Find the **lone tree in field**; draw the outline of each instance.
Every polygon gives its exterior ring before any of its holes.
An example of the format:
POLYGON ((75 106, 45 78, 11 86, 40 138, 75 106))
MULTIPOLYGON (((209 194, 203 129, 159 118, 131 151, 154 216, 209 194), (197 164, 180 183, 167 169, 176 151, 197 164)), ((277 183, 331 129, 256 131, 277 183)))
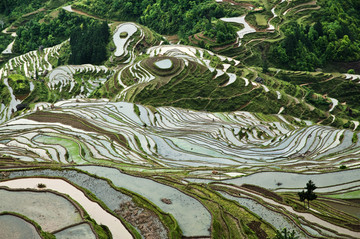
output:
POLYGON ((316 199, 317 197, 317 196, 314 192, 315 189, 317 188, 314 183, 310 180, 309 181, 306 185, 305 190, 306 188, 306 193, 303 189, 303 191, 298 193, 300 201, 305 203, 305 200, 309 201, 308 202, 308 208, 310 208, 310 206, 309 202, 316 199))

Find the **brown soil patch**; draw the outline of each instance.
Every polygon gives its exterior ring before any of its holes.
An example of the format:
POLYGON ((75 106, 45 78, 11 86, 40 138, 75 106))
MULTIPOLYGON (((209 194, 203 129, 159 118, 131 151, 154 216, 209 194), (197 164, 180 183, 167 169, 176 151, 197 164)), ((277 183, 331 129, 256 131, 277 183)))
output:
MULTIPOLYGON (((72 11, 80 15, 86 16, 89 17, 100 20, 105 20, 101 18, 94 15, 89 14, 78 9, 75 8, 73 8, 77 6, 73 6, 73 4, 71 7, 72 11)), ((111 20, 112 22, 116 22, 118 23, 120 22, 111 20)))
POLYGON ((264 239, 268 238, 266 232, 260 228, 261 224, 261 222, 257 221, 252 221, 246 225, 248 226, 248 227, 254 231, 259 239, 264 239))
POLYGON ((238 6, 242 6, 248 9, 255 8, 255 6, 249 3, 247 3, 241 2, 243 3, 236 2, 232 0, 223 0, 223 2, 225 2, 238 6))
POLYGON ((170 35, 166 36, 164 35, 165 38, 170 42, 175 44, 179 42, 179 40, 180 40, 178 35, 170 35))
POLYGON ((235 41, 226 45, 221 46, 212 48, 214 51, 218 51, 223 50, 229 47, 231 47, 235 49, 236 48, 238 47, 236 46, 237 42, 236 39, 235 41))
POLYGON ((36 14, 40 12, 42 12, 46 10, 45 8, 41 8, 37 10, 26 14, 22 15, 22 17, 26 17, 36 14))
POLYGON ((164 236, 167 236, 167 231, 155 213, 147 209, 144 209, 137 206, 132 202, 127 202, 120 205, 120 208, 114 211, 117 214, 124 218, 128 222, 138 228, 143 236, 147 239, 153 239, 164 238, 164 236))
POLYGON ((195 33, 194 37, 196 40, 200 41, 204 40, 202 41, 206 41, 216 43, 216 40, 208 37, 206 36, 201 32, 196 34, 195 33))
POLYGON ((275 199, 277 201, 283 202, 283 198, 277 194, 261 187, 255 185, 245 184, 244 184, 240 186, 243 188, 249 189, 251 190, 259 193, 267 197, 275 199))
POLYGON ((359 232, 360 230, 360 224, 346 224, 344 225, 348 227, 352 229, 351 230, 359 232))
POLYGON ((87 131, 93 132, 97 132, 103 134, 107 136, 112 140, 117 142, 121 145, 126 147, 127 145, 126 140, 124 136, 120 134, 112 133, 94 125, 86 120, 70 114, 62 113, 56 113, 48 112, 38 111, 33 114, 27 116, 26 118, 32 120, 39 122, 56 123, 61 123, 63 124, 72 126, 72 127, 87 131))

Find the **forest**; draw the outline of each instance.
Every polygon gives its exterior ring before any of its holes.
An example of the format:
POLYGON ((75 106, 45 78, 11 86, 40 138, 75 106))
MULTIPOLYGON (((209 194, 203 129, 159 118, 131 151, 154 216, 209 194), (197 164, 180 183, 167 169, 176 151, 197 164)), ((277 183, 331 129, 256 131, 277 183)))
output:
POLYGON ((83 64, 87 63, 100 64, 107 58, 106 51, 106 47, 109 41, 110 33, 109 28, 107 22, 101 22, 93 20, 89 23, 86 22, 79 27, 73 28, 71 33, 70 40, 71 49, 70 64, 83 64))
POLYGON ((227 9, 222 5, 218 4, 214 1, 210 0, 195 0, 191 1, 169 0, 98 0, 88 0, 73 5, 74 7, 103 17, 108 19, 121 20, 136 21, 147 26, 152 29, 161 34, 178 34, 183 37, 185 37, 199 32, 205 30, 205 28, 212 20, 227 16, 236 16, 238 15, 237 11, 227 9))
POLYGON ((314 19, 318 20, 312 25, 301 25, 294 21, 284 26, 282 30, 285 34, 285 39, 272 46, 270 50, 270 56, 278 65, 295 70, 301 70, 314 71, 316 67, 320 67, 329 62, 345 62, 356 61, 360 59, 360 1, 354 0, 322 0, 318 2, 322 7, 320 11, 314 13, 314 19))
POLYGON ((16 52, 23 53, 43 47, 49 47, 60 43, 72 36, 70 41, 72 53, 70 59, 71 63, 76 64, 91 63, 100 64, 106 57, 106 50, 105 48, 109 40, 110 33, 109 28, 106 22, 101 23, 101 21, 72 14, 61 9, 57 18, 52 19, 47 18, 47 20, 40 23, 39 19, 41 16, 36 17, 17 30, 18 37, 13 48, 16 52))

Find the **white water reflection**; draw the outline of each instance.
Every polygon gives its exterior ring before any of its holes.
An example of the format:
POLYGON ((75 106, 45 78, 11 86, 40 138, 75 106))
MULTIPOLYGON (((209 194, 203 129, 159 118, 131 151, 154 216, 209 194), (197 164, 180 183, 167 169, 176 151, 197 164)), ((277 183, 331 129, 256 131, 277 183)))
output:
MULTIPOLYGON (((231 22, 241 24, 243 24, 244 28, 241 30, 237 32, 239 39, 241 39, 247 34, 256 32, 256 29, 255 29, 248 24, 245 19, 246 15, 242 15, 244 16, 237 17, 225 18, 221 18, 222 21, 227 22, 231 22)), ((239 43, 239 47, 241 44, 241 40, 239 43)))
POLYGON ((138 29, 135 24, 129 23, 124 23, 119 26, 113 36, 113 40, 116 46, 116 50, 114 54, 116 56, 121 56, 125 53, 127 52, 125 48, 126 48, 125 45, 128 41, 129 39, 137 30, 138 29), (120 35, 122 32, 126 32, 127 34, 128 35, 124 38, 121 38, 120 35))
POLYGON ((167 69, 171 68, 172 64, 172 61, 169 59, 163 59, 165 60, 161 60, 154 63, 158 68, 163 69, 167 69))
POLYGON ((2 54, 11 54, 12 53, 12 49, 15 42, 15 40, 13 40, 7 47, 6 49, 2 51, 2 54))
POLYGON ((69 196, 80 204, 89 215, 92 218, 99 224, 102 224, 107 226, 112 234, 114 239, 122 239, 133 238, 131 234, 129 233, 120 220, 104 210, 100 205, 92 201, 85 196, 84 193, 72 185, 63 180, 59 179, 37 178, 23 178, 21 179, 15 179, 7 181, 0 182, 0 186, 6 186, 12 188, 18 188, 25 189, 27 188, 38 189, 37 185, 40 183, 45 184, 47 189, 51 189, 64 194, 68 194, 69 196))

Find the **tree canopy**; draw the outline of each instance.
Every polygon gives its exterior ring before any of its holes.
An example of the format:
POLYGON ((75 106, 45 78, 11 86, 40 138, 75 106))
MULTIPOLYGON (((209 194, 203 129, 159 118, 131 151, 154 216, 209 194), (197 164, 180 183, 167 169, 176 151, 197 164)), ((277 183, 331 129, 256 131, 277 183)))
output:
POLYGON ((322 8, 319 12, 313 14, 313 18, 317 20, 313 25, 300 25, 294 20, 281 29, 285 34, 285 39, 271 48, 270 52, 271 56, 277 64, 281 65, 294 70, 304 70, 313 71, 316 67, 320 67, 328 62, 337 61, 355 61, 360 60, 360 5, 359 1, 353 0, 323 0, 318 1, 322 8))
POLYGON ((179 0, 99 0, 87 0, 82 3, 74 4, 74 7, 84 10, 109 19, 136 21, 149 27, 159 33, 164 34, 173 34, 177 33, 185 37, 205 30, 205 26, 213 19, 217 19, 226 16, 236 16, 236 11, 227 9, 222 5, 210 0, 193 0, 191 1, 179 0))
POLYGON ((70 39, 71 51, 70 63, 75 64, 83 64, 88 63, 99 64, 107 58, 106 53, 106 47, 109 41, 110 33, 109 28, 107 22, 100 23, 97 21, 91 21, 93 22, 83 24, 80 26, 73 28, 72 30, 70 39))
POLYGON ((301 192, 298 192, 299 199, 301 202, 305 202, 306 199, 308 202, 308 208, 310 208, 310 206, 309 202, 316 199, 317 197, 317 196, 314 192, 315 189, 317 188, 315 184, 310 180, 309 180, 305 187, 306 191, 302 190, 301 192))

